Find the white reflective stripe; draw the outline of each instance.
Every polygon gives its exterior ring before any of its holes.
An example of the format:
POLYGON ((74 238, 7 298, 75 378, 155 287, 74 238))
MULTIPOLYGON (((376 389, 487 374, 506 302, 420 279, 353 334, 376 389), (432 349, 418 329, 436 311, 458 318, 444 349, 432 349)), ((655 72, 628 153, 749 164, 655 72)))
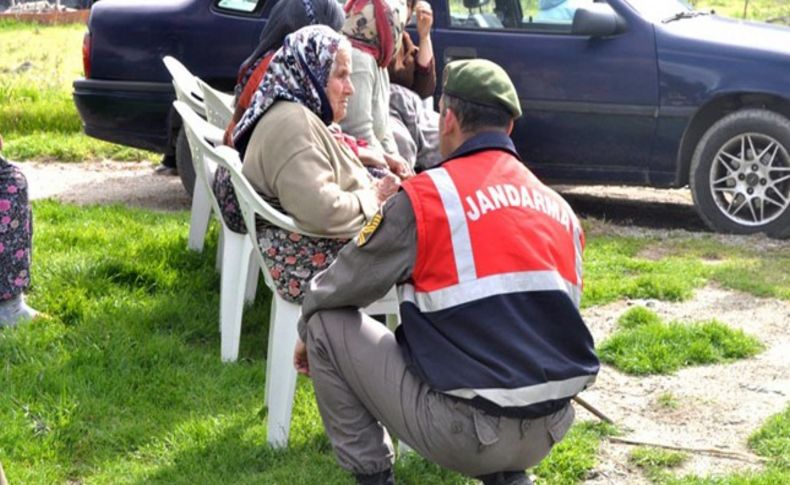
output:
POLYGON ((400 303, 407 302, 415 303, 415 289, 413 285, 409 283, 405 283, 397 287, 398 298, 400 303))
POLYGON ((572 397, 593 384, 596 380, 596 376, 585 375, 561 381, 555 381, 514 389, 497 388, 479 389, 459 389, 443 392, 460 398, 471 399, 478 396, 486 399, 502 407, 522 407, 546 401, 572 397))
POLYGON ((439 192, 450 227, 453 250, 459 282, 473 281, 477 276, 468 225, 460 196, 455 185, 445 168, 432 169, 425 172, 433 181, 439 192))
POLYGON ((479 279, 430 292, 414 292, 413 288, 408 301, 414 302, 422 312, 438 311, 492 296, 503 294, 544 291, 563 291, 574 301, 580 300, 581 294, 581 289, 566 280, 556 271, 540 271, 508 273, 484 277, 479 279))
MULTIPOLYGON (((576 257, 575 260, 577 279, 577 284, 581 290, 583 280, 583 272, 582 265, 583 251, 581 239, 581 228, 575 220, 574 222, 574 241, 576 257)), ((581 303, 581 291, 579 291, 577 298, 574 298, 574 302, 577 308, 579 308, 581 303)))

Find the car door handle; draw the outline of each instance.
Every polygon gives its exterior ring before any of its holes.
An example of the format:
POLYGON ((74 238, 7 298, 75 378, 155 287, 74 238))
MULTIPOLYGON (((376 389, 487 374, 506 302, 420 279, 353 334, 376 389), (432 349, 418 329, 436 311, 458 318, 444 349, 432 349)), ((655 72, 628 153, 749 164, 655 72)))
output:
POLYGON ((464 59, 470 59, 477 58, 477 51, 475 48, 465 47, 451 47, 444 50, 444 58, 445 64, 451 62, 455 60, 464 59))

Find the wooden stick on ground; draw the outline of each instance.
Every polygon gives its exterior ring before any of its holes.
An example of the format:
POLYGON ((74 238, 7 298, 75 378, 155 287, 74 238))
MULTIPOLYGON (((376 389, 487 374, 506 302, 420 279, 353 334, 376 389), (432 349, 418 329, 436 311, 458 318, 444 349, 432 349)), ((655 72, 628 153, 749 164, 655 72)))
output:
POLYGON ((614 424, 614 422, 600 411, 587 402, 583 399, 577 395, 572 399, 584 408, 590 412, 603 421, 609 424, 614 424))
POLYGON ((765 458, 746 455, 741 453, 711 448, 695 448, 647 442, 619 437, 607 437, 610 442, 639 446, 646 446, 673 450, 713 455, 723 458, 743 461, 751 463, 758 462, 764 462, 765 458))

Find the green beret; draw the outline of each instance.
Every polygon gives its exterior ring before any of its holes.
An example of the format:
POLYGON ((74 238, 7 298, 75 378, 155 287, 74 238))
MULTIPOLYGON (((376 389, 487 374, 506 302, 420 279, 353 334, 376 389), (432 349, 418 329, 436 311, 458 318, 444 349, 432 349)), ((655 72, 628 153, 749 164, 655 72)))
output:
POLYGON ((522 113, 519 98, 513 83, 505 71, 497 64, 487 60, 479 59, 469 59, 450 62, 445 67, 443 77, 443 93, 470 102, 490 107, 500 108, 510 113, 513 118, 519 118, 522 113))

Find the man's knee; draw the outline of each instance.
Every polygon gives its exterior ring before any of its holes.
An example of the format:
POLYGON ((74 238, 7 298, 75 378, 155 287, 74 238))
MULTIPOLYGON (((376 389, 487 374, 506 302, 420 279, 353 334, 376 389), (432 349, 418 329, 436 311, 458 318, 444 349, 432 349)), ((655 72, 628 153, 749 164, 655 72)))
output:
POLYGON ((326 310, 321 310, 313 314, 307 323, 307 344, 318 343, 326 341, 328 337, 335 335, 342 329, 342 325, 347 324, 353 319, 358 317, 359 312, 354 309, 330 309, 326 310))

